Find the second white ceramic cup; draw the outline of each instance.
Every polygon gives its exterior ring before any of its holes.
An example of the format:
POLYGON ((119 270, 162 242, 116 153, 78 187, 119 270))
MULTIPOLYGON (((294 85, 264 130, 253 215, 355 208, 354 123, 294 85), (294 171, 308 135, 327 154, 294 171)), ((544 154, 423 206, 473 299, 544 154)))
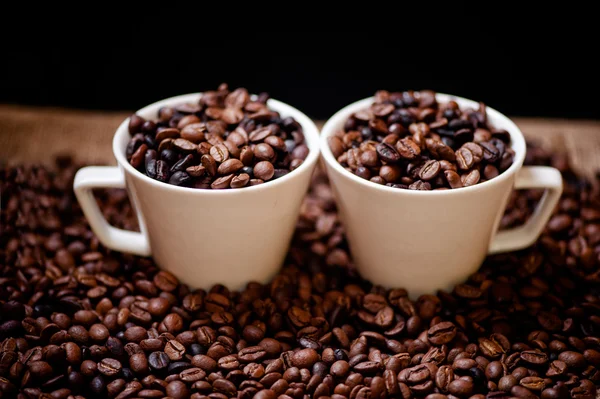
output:
MULTIPOLYGON (((290 173, 276 180, 255 186, 229 190, 194 189, 166 184, 152 179, 133 168, 126 160, 125 149, 130 138, 127 119, 118 127, 113 140, 113 150, 118 167, 87 167, 79 170, 74 180, 74 190, 83 211, 99 240, 108 248, 144 256, 152 255, 159 265, 193 288, 209 288, 215 284, 224 284, 233 290, 241 289, 250 281, 266 282, 276 274, 285 258, 298 216, 301 202, 308 188, 311 175, 318 159, 319 149, 318 129, 307 116, 287 104, 271 99, 267 105, 283 117, 291 116, 302 126, 309 154, 302 165, 290 173), (102 215, 92 193, 93 188, 126 188, 138 216, 141 232, 126 231, 109 225, 102 215)), ((170 98, 145 107, 136 113, 144 118, 155 119, 161 107, 198 101, 201 93, 170 98)))
MULTIPOLYGON (((354 260, 361 275, 376 284, 388 287, 405 287, 413 297, 436 292, 440 289, 448 290, 477 270, 487 254, 521 249, 530 245, 538 238, 562 193, 562 179, 558 170, 548 167, 522 167, 526 149, 524 137, 518 127, 508 118, 492 108, 487 108, 488 120, 493 127, 507 130, 511 137, 511 147, 515 152, 514 162, 510 168, 494 179, 470 187, 440 191, 419 191, 399 189, 373 183, 345 170, 332 154, 327 139, 336 132, 342 130, 346 119, 359 110, 367 109, 373 102, 373 98, 368 98, 345 107, 328 120, 321 132, 321 151, 336 198, 354 260), (497 231, 512 188, 521 189, 536 188, 547 189, 533 215, 525 225, 505 231, 497 231)), ((461 107, 477 109, 478 103, 460 97, 438 94, 437 99, 440 104, 454 99, 461 107)))

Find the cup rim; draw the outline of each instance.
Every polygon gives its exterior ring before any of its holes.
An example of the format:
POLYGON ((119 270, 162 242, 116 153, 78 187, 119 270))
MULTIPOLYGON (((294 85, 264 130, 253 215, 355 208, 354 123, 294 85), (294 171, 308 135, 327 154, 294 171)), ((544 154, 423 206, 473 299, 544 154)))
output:
MULTIPOLYGON (((326 164, 344 177, 368 188, 378 190, 392 194, 401 195, 430 196, 434 195, 445 196, 460 195, 484 189, 500 183, 510 178, 521 168, 525 157, 526 147, 524 136, 516 124, 509 118, 493 108, 486 106, 486 114, 496 120, 495 127, 507 130, 511 138, 510 146, 515 152, 515 157, 511 166, 501 174, 494 178, 472 186, 445 190, 416 190, 400 189, 375 183, 355 175, 344 168, 333 155, 329 146, 328 138, 341 128, 350 115, 360 110, 368 108, 374 102, 374 97, 368 97, 348 105, 337 112, 327 120, 321 131, 321 153, 326 164)), ((475 101, 461 97, 443 93, 436 93, 436 101, 444 103, 452 100, 457 102, 461 108, 466 107, 477 109, 479 103, 475 101)))
MULTIPOLYGON (((123 136, 130 137, 128 127, 130 117, 126 118, 118 127, 113 138, 113 153, 119 165, 133 176, 159 188, 167 189, 197 195, 209 195, 213 196, 232 195, 243 193, 252 193, 272 188, 285 183, 308 169, 312 168, 318 159, 320 152, 319 132, 314 122, 299 110, 283 102, 273 99, 269 99, 267 104, 270 109, 286 116, 291 116, 302 126, 306 144, 309 149, 309 154, 302 164, 296 169, 278 179, 253 186, 234 189, 217 190, 213 189, 200 189, 177 186, 155 180, 134 168, 127 160, 125 156, 125 148, 123 136)), ((174 105, 189 102, 197 102, 204 92, 196 92, 172 97, 155 102, 134 112, 145 118, 156 118, 158 111, 161 107, 174 105)))

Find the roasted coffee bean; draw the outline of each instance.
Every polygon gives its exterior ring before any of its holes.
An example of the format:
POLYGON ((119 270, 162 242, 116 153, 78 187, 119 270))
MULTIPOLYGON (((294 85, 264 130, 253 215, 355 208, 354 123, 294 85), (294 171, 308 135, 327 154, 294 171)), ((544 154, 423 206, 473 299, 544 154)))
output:
POLYGON ((151 368, 157 371, 165 370, 168 366, 170 362, 168 355, 165 352, 157 351, 150 354, 148 358, 149 363, 151 368))
POLYGON ((260 346, 251 346, 243 349, 239 351, 238 357, 240 361, 244 363, 255 362, 262 360, 268 353, 260 346))
POLYGON ((240 188, 257 184, 259 180, 251 181, 254 176, 262 182, 277 179, 296 169, 307 157, 310 151, 305 143, 301 125, 290 117, 281 119, 276 112, 272 112, 262 103, 247 100, 247 90, 242 88, 229 92, 228 87, 218 91, 205 93, 197 104, 182 104, 163 109, 158 121, 146 121, 134 114, 130 119, 130 133, 132 137, 127 146, 126 155, 130 163, 152 178, 175 185, 207 189, 240 188), (237 172, 244 166, 248 166, 254 175, 243 169, 246 176, 222 179, 237 172), (219 93, 209 96, 211 100, 204 100, 208 93, 219 93), (231 97, 235 92, 246 94, 231 97), (268 162, 257 167, 260 162, 268 162))
POLYGON ((484 104, 475 112, 461 111, 456 102, 451 101, 446 104, 438 104, 434 92, 422 91, 410 94, 386 92, 386 99, 376 98, 370 109, 363 110, 355 113, 345 122, 343 130, 328 138, 328 143, 334 156, 345 168, 358 176, 379 184, 387 183, 391 187, 425 190, 467 187, 479 183, 482 175, 487 180, 495 178, 512 164, 515 152, 505 146, 510 143, 510 135, 503 130, 495 129, 489 125, 484 104), (396 183, 397 179, 389 179, 389 167, 392 163, 407 167, 411 179, 420 178, 419 182, 411 181, 396 183), (442 170, 446 178, 436 178, 442 170), (492 132, 498 132, 497 137, 493 136, 492 132), (461 170, 462 178, 456 171, 461 170), (441 112, 435 112, 439 106, 441 112), (420 101, 421 97, 429 100, 420 101))
POLYGON ((165 182, 169 179, 169 167, 167 162, 163 160, 160 160, 156 161, 156 176, 155 178, 160 181, 165 182))
POLYGON ((393 146, 387 143, 381 143, 376 146, 376 151, 380 159, 386 162, 391 163, 397 163, 400 159, 400 155, 393 146))
POLYGON ((182 158, 178 161, 174 163, 170 170, 171 173, 173 173, 186 170, 192 164, 194 160, 194 158, 192 154, 188 154, 188 155, 182 158))
POLYGON ((169 340, 164 347, 164 353, 168 356, 171 361, 176 361, 181 360, 184 356, 186 350, 183 344, 176 340, 169 340))
POLYGON ((317 352, 313 349, 302 349, 292 354, 292 364, 299 368, 309 368, 313 366, 313 364, 319 361, 319 356, 317 352))
POLYGON ((90 337, 93 341, 100 342, 104 342, 109 336, 109 331, 107 327, 105 325, 101 324, 95 324, 90 327, 89 333, 90 337))
POLYGON ((118 360, 110 358, 105 358, 100 361, 97 366, 99 372, 104 375, 109 377, 117 375, 121 371, 122 367, 121 363, 118 360))
POLYGON ((456 335, 457 330, 455 325, 449 322, 442 322, 435 325, 428 330, 427 335, 429 342, 435 345, 441 345, 446 344, 453 340, 456 335))
POLYGON ((559 354, 558 360, 562 361, 570 368, 580 368, 585 366, 586 362, 584 356, 580 353, 573 351, 566 351, 559 354))
MULTIPOLYGON (((2 218, 9 217, 3 237, 4 276, 8 276, 0 293, 0 389, 35 397, 48 393, 64 398, 67 393, 105 397, 202 397, 251 397, 256 394, 289 397, 317 396, 344 397, 365 395, 395 397, 492 397, 594 398, 597 390, 600 341, 596 337, 598 303, 595 253, 600 242, 594 238, 599 220, 597 194, 590 185, 565 180, 565 192, 554 220, 535 246, 526 251, 489 257, 478 272, 449 292, 423 296, 413 303, 405 290, 374 287, 347 269, 352 263, 330 191, 322 175, 317 175, 304 206, 287 264, 268 286, 252 282, 236 293, 220 285, 195 292, 147 259, 135 258, 102 248, 85 225, 65 182, 61 187, 57 176, 41 174, 45 186, 26 194, 43 169, 16 168, 4 173, 0 183, 3 194, 2 218), (42 228, 18 224, 19 217, 42 224, 27 208, 55 213, 60 225, 42 228), (24 189, 11 189, 23 173, 28 179, 18 180, 24 189)), ((135 227, 134 212, 121 193, 98 193, 98 201, 112 223, 119 227, 135 227)), ((520 191, 509 200, 507 215, 519 209, 521 221, 530 216, 540 195, 520 191)), ((377 166, 399 167, 403 183, 408 183, 405 159, 392 166, 377 158, 377 166)), ((358 143, 359 151, 375 151, 375 134, 372 143, 358 143)), ((445 172, 454 170, 435 157, 420 160, 420 166, 433 158, 445 172)), ((547 163, 533 151, 526 162, 547 163)), ((464 143, 478 163, 477 147, 464 143)), ((405 125, 411 135, 424 133, 410 124, 405 125)), ((277 122, 260 115, 256 125, 277 122)), ((401 131, 397 138, 385 138, 396 143, 409 133, 401 131)), ((222 109, 223 97, 210 105, 222 109)), ((430 145, 426 140, 420 149, 426 153, 430 145)), ((442 175, 427 183, 434 187, 442 175)), ((462 118, 455 107, 453 120, 462 118)))
POLYGON ((254 166, 253 171, 253 176, 264 181, 270 180, 274 175, 274 167, 270 162, 266 161, 260 161, 254 166))
POLYGON ((149 365, 147 356, 143 353, 135 353, 130 356, 129 360, 129 364, 131 371, 138 375, 142 375, 148 373, 149 369, 148 367, 149 365))
POLYGON ((182 171, 178 171, 174 173, 173 173, 169 179, 169 184, 175 185, 178 186, 186 186, 190 184, 191 182, 191 177, 186 172, 182 171))
POLYGON ((187 386, 184 382, 175 380, 170 382, 166 386, 165 390, 166 392, 166 396, 171 397, 175 399, 183 399, 189 397, 189 390, 187 386))
POLYGON ((535 391, 542 391, 545 387, 545 382, 543 378, 537 377, 523 377, 519 382, 520 385, 530 390, 535 391))
POLYGON ((429 160, 423 165, 419 171, 419 176, 422 180, 427 181, 434 179, 438 174, 441 170, 439 162, 435 160, 429 160))
POLYGON ((488 380, 497 380, 503 376, 504 372, 503 366, 501 362, 499 361, 493 361, 489 363, 488 364, 485 369, 485 375, 488 380))
POLYGON ((528 350, 529 351, 525 351, 521 352, 520 357, 522 360, 526 362, 534 365, 538 365, 545 364, 548 360, 548 358, 546 354, 542 352, 538 351, 528 350))
POLYGON ((483 142, 479 143, 483 150, 483 156, 484 160, 491 163, 495 162, 501 157, 501 153, 499 149, 491 142, 489 141, 485 141, 487 142, 483 142))
POLYGON ((438 389, 443 392, 448 392, 449 387, 450 383, 454 380, 454 373, 451 367, 447 365, 439 367, 435 375, 435 383, 438 389))
POLYGON ((448 388, 448 392, 455 396, 463 398, 468 397, 472 394, 474 389, 474 385, 472 381, 467 380, 463 379, 455 379, 449 384, 448 388))
POLYGON ((33 377, 44 381, 53 374, 53 370, 52 366, 48 363, 44 361, 34 361, 28 363, 28 367, 29 371, 33 377))
POLYGON ((507 375, 502 377, 499 381, 498 386, 499 389, 506 392, 510 392, 510 391, 518 382, 517 378, 512 375, 507 375))
POLYGON ((528 389, 524 387, 517 385, 512 387, 510 391, 512 396, 516 397, 520 399, 534 399, 538 397, 534 394, 528 389))
POLYGON ((354 366, 353 369, 357 372, 365 374, 373 374, 381 370, 382 366, 380 362, 374 361, 365 361, 360 363, 359 363, 354 366))
POLYGON ((193 366, 190 363, 181 361, 177 361, 175 362, 171 362, 168 367, 168 374, 178 374, 183 371, 193 366))

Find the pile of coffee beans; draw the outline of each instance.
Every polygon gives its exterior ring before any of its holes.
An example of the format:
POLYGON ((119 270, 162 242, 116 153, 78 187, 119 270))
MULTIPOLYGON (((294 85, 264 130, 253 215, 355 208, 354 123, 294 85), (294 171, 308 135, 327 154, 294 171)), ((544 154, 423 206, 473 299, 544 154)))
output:
POLYGON ((346 120, 343 130, 328 138, 330 148, 335 158, 351 173, 375 183, 397 188, 416 190, 432 190, 453 189, 471 186, 494 178, 510 167, 513 162, 514 152, 510 147, 510 136, 507 131, 493 128, 488 122, 485 104, 480 103, 478 109, 461 109, 455 101, 439 104, 433 91, 399 92, 378 91, 370 108, 355 113, 346 120))
POLYGON ((226 84, 222 84, 216 91, 205 92, 197 103, 163 107, 159 111, 157 120, 146 120, 134 113, 129 120, 129 131, 132 137, 126 148, 126 157, 131 165, 151 178, 174 185, 205 189, 217 189, 240 188, 261 184, 281 177, 299 167, 308 156, 309 150, 305 142, 301 125, 292 117, 283 118, 267 106, 268 94, 264 93, 252 99, 247 90, 240 88, 230 91, 226 84))
MULTIPOLYGON (((567 186, 559 206, 537 244, 523 251, 489 257, 479 271, 452 290, 411 300, 403 288, 385 289, 373 285, 355 274, 327 181, 321 173, 315 176, 284 268, 269 284, 249 283, 242 292, 233 292, 218 284, 209 290, 192 290, 149 260, 104 249, 89 228, 70 189, 76 166, 62 158, 55 169, 22 166, 0 170, 1 191, 0 280, 0 398, 215 398, 378 398, 475 399, 492 398, 595 399, 600 378, 600 191, 573 176, 562 157, 550 158, 539 150, 530 149, 527 163, 551 163, 563 170, 567 186)), ((123 190, 103 191, 98 199, 106 217, 118 227, 135 228, 135 216, 123 190)), ((540 194, 520 191, 510 205, 526 207, 507 211, 503 226, 526 220, 540 194)))

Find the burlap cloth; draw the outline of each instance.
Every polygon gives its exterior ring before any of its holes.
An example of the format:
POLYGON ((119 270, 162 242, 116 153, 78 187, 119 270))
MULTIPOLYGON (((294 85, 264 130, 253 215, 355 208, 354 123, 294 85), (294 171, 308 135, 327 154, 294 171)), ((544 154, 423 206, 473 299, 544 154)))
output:
MULTIPOLYGON (((115 162, 112 155, 111 142, 113 134, 119 124, 128 116, 130 112, 116 112, 86 111, 66 109, 16 106, 12 105, 0 105, 0 161, 4 163, 50 163, 55 155, 63 153, 73 153, 78 160, 90 163, 111 164, 115 162)), ((567 152, 573 167, 582 174, 589 176, 600 169, 600 121, 590 121, 523 118, 514 118, 527 138, 555 151, 567 152)))

